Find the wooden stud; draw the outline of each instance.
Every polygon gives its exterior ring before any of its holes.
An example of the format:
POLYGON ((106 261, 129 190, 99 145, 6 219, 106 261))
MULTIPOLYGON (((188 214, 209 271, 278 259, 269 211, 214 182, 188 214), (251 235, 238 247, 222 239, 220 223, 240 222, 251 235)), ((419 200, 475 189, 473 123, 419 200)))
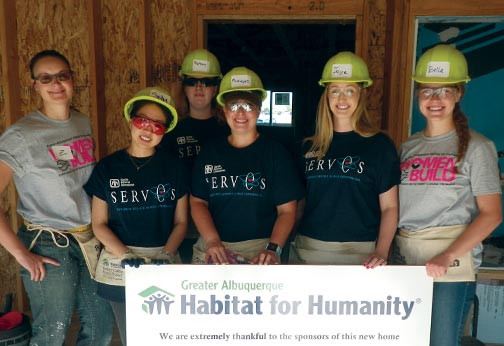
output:
MULTIPOLYGON (((8 0, 0 0, 0 37, 2 53, 2 82, 5 106, 5 128, 9 127, 21 118, 19 71, 19 62, 17 47, 17 40, 16 5, 14 1, 8 0)), ((11 202, 11 206, 8 210, 8 217, 12 229, 16 231, 20 225, 20 221, 16 209, 17 194, 12 179, 7 189, 7 199, 11 202)), ((27 301, 25 297, 18 269, 15 273, 16 281, 15 287, 16 287, 15 304, 20 311, 24 311, 28 306, 27 301)))
POLYGON ((152 29, 151 25, 152 21, 150 7, 150 0, 141 0, 141 8, 139 21, 140 41, 140 85, 142 89, 148 86, 152 85, 152 29))
POLYGON ((104 71, 103 50, 103 45, 101 19, 102 18, 100 0, 89 0, 88 3, 89 50, 90 70, 89 69, 91 111, 89 115, 91 119, 93 128, 93 134, 95 141, 95 154, 99 160, 107 155, 106 124, 106 120, 105 88, 104 71))

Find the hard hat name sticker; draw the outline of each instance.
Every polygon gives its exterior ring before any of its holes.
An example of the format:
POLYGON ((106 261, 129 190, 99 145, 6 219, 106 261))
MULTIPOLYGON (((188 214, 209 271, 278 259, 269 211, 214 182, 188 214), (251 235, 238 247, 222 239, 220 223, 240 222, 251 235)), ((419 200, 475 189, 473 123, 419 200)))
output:
POLYGON ((155 90, 153 90, 150 92, 150 96, 157 99, 169 104, 171 100, 171 98, 170 96, 155 90))
POLYGON ((339 77, 348 78, 352 77, 352 64, 333 64, 332 67, 332 77, 334 78, 339 77))
POLYGON ((449 77, 450 67, 450 62, 444 61, 432 61, 428 63, 426 73, 426 77, 440 77, 447 78, 449 77))
POLYGON ((193 69, 192 67, 193 72, 209 72, 210 68, 210 62, 207 60, 202 60, 194 59, 193 62, 193 69))
POLYGON ((231 87, 251 87, 252 85, 251 76, 249 75, 233 75, 231 78, 231 87))

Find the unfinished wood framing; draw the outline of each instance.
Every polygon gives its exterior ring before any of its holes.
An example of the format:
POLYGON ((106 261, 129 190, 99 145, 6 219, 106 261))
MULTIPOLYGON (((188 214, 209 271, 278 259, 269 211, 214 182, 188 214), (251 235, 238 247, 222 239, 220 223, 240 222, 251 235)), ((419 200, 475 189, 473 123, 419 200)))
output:
POLYGON ((388 93, 386 103, 386 110, 389 114, 388 127, 397 146, 409 136, 410 118, 413 86, 411 79, 414 65, 415 35, 415 21, 418 16, 500 16, 504 15, 504 2, 500 0, 490 0, 486 1, 470 0, 461 2, 457 1, 442 3, 436 0, 390 0, 388 12, 392 23, 389 23, 387 34, 388 61, 387 68, 389 75, 387 80, 388 93))
MULTIPOLYGON (((317 0, 313 1, 295 0, 79 0, 0 0, 0 43, 1 49, 0 132, 24 115, 39 106, 38 96, 33 90, 28 69, 29 58, 42 49, 55 49, 67 56, 75 73, 75 89, 74 106, 92 119, 98 159, 128 145, 130 132, 123 118, 123 106, 138 90, 149 85, 158 85, 168 90, 174 98, 179 112, 184 113, 184 98, 178 73, 182 60, 189 50, 206 46, 206 24, 212 21, 234 21, 249 22, 266 21, 283 23, 352 20, 356 25, 356 52, 367 61, 374 84, 369 90, 370 94, 369 102, 371 111, 382 120, 382 125, 398 146, 408 135, 412 86, 410 75, 414 64, 415 20, 418 16, 489 16, 504 15, 504 2, 500 0, 472 0, 445 2, 434 0, 317 0)), ((8 292, 21 289, 14 283, 18 267, 12 257, 0 248, 0 259, 4 265, 0 269, 0 299, 8 292)), ((15 230, 19 226, 15 210, 16 198, 14 189, 10 186, 0 198, 0 206, 15 230)))

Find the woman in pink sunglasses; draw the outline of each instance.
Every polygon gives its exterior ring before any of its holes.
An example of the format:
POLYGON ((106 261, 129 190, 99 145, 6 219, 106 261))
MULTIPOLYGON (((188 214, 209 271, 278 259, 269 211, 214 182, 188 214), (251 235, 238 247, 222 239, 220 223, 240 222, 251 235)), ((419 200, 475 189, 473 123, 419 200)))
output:
POLYGON ((97 267, 98 294, 109 301, 113 309, 122 343, 126 345, 126 326, 124 269, 126 265, 138 267, 143 264, 164 264, 181 263, 177 250, 186 233, 188 220, 187 173, 183 163, 166 152, 155 150, 164 134, 175 128, 178 116, 171 96, 161 88, 150 87, 140 91, 124 106, 124 115, 131 131, 131 142, 129 146, 110 155, 98 163, 89 180, 84 187, 87 193, 93 197, 92 208, 92 223, 96 236, 104 245, 97 267))

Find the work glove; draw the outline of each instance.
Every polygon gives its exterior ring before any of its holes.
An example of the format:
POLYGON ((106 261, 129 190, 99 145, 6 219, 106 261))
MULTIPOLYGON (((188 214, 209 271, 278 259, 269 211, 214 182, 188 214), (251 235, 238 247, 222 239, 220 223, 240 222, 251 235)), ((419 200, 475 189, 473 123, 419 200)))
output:
POLYGON ((120 259, 122 268, 125 268, 126 265, 137 268, 141 265, 146 263, 144 258, 137 255, 129 250, 127 250, 122 256, 120 259))
POLYGON ((161 250, 160 252, 152 256, 151 255, 150 261, 151 259, 151 264, 161 265, 164 264, 171 264, 175 263, 175 259, 173 254, 166 250, 161 250))

